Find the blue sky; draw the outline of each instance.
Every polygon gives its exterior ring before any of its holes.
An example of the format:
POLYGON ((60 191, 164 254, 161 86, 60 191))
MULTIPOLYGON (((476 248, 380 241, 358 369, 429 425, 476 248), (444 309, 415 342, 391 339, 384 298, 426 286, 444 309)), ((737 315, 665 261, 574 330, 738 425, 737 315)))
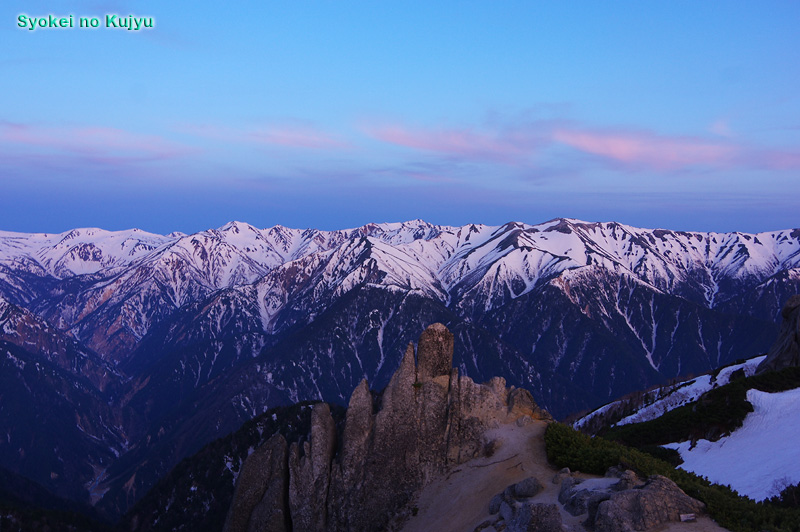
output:
POLYGON ((193 232, 238 219, 264 228, 276 224, 327 229, 418 218, 441 224, 539 222, 559 216, 676 229, 754 232, 800 226, 800 4, 796 2, 517 2, 513 1, 367 2, 326 1, 260 2, 68 1, 52 2, 4 0, 0 12, 0 230, 56 232, 79 226, 193 232), (156 28, 138 31, 110 28, 25 29, 17 27, 19 14, 100 17, 111 14, 153 17, 156 28))

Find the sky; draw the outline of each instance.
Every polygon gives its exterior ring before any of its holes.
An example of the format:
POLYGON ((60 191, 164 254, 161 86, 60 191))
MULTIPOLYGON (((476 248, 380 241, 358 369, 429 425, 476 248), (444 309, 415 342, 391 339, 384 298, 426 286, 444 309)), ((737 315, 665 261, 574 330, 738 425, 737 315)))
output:
POLYGON ((159 233, 200 231, 237 220, 260 226, 335 229, 420 218, 438 224, 541 222, 558 217, 684 230, 758 232, 800 226, 800 2, 451 1, 135 1, 3 0, 0 4, 0 231, 59 232, 76 227, 137 228, 159 233), (72 17, 74 28, 31 28, 31 18, 72 17), (153 28, 106 27, 107 15, 115 25, 133 16, 152 21, 153 28), (80 17, 98 21, 98 28, 79 28, 80 17))

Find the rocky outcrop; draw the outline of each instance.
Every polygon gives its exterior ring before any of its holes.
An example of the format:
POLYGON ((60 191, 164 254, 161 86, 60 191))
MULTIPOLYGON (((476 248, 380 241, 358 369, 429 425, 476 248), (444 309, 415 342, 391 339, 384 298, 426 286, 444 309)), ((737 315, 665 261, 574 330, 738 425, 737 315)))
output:
POLYGON ((452 334, 443 324, 437 323, 428 327, 419 338, 419 357, 417 363, 418 378, 421 382, 449 375, 451 369, 454 345, 454 338, 452 334))
POLYGON ((475 530, 484 530, 492 526, 491 530, 505 530, 509 532, 562 532, 562 522, 561 515, 556 504, 532 503, 529 499, 537 495, 543 488, 541 483, 536 477, 531 477, 509 486, 489 502, 489 513, 495 517, 485 522, 475 530))
MULTIPOLYGON (((340 440, 327 404, 321 403, 313 408, 311 433, 307 441, 292 444, 287 454, 283 440, 283 465, 274 464, 273 459, 279 456, 280 445, 270 440, 273 450, 259 449, 248 458, 240 475, 225 532, 245 531, 257 516, 256 510, 265 504, 268 492, 275 505, 284 505, 271 514, 271 524, 287 513, 293 530, 316 531, 350 530, 354 532, 384 529, 399 510, 409 503, 422 487, 454 466, 481 455, 488 448, 485 434, 488 429, 525 418, 549 419, 549 415, 537 406, 529 392, 519 389, 507 389, 503 378, 496 378, 485 384, 476 384, 452 367, 454 337, 443 324, 434 324, 422 333, 417 349, 410 343, 398 369, 381 395, 375 398, 364 380, 351 395, 340 440), (280 497, 273 497, 273 487, 284 489, 280 497)), ((523 510, 543 522, 554 517, 550 509, 537 507, 523 510)), ((542 488, 536 480, 518 484, 519 497, 542 488)))
POLYGON ((289 505, 294 529, 308 531, 324 531, 327 520, 326 505, 330 480, 330 468, 337 437, 335 424, 332 418, 329 405, 324 402, 314 405, 312 412, 310 441, 302 442, 302 454, 298 443, 293 443, 289 452, 289 470, 290 474, 289 491, 289 505))
POLYGON ((645 482, 640 481, 633 471, 621 471, 611 468, 605 478, 582 480, 568 475, 561 475, 561 488, 559 499, 566 511, 575 516, 586 515, 585 525, 597 532, 622 532, 645 531, 664 523, 681 521, 681 514, 701 513, 705 507, 703 503, 687 495, 671 480, 659 475, 650 476, 645 482))
POLYGON ((244 463, 239 474, 233 502, 228 514, 224 529, 225 532, 284 532, 288 530, 288 500, 289 474, 287 458, 287 443, 283 435, 277 434, 253 452, 244 463))
POLYGON ((614 494, 606 501, 601 502, 598 506, 594 522, 596 532, 624 532, 648 530, 663 523, 680 521, 682 514, 698 513, 704 510, 704 504, 688 496, 672 481, 660 475, 652 475, 641 488, 627 489, 614 494))
POLYGON ((756 371, 757 374, 780 369, 791 366, 800 366, 800 295, 794 295, 788 299, 781 313, 783 320, 778 337, 768 352, 766 359, 759 365, 756 371))

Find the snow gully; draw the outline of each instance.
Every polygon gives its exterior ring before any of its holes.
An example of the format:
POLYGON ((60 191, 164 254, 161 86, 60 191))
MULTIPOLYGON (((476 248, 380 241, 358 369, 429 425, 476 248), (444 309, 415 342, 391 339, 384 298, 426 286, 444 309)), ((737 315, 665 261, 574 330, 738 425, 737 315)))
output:
POLYGON ((124 28, 130 31, 131 30, 137 31, 143 28, 154 28, 154 21, 153 17, 137 17, 130 15, 127 17, 120 17, 117 15, 106 15, 105 22, 106 27, 113 28, 124 28))

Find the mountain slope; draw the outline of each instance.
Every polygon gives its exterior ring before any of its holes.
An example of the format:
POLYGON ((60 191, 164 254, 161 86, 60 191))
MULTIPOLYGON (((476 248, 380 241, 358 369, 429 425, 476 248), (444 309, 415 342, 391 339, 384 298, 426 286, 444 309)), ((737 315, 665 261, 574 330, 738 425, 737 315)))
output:
POLYGON ((0 425, 2 432, 0 439, 0 466, 37 481, 57 495, 86 502, 101 495, 96 487, 105 469, 125 451, 127 443, 120 414, 108 405, 107 398, 86 380, 79 378, 46 360, 39 354, 30 352, 4 340, 0 340, 0 425))
POLYGON ((800 414, 800 370, 796 366, 754 375, 766 356, 761 356, 724 368, 718 372, 632 396, 609 404, 577 420, 573 425, 585 432, 598 433, 606 438, 653 450, 654 444, 678 453, 681 468, 705 477, 712 482, 729 486, 740 494, 758 501, 778 496, 787 487, 800 483, 800 474, 795 443, 800 430, 797 420, 800 414))
POLYGON ((800 436, 800 424, 790 421, 800 419, 800 388, 777 393, 767 393, 752 389, 747 391, 747 400, 755 409, 744 419, 743 426, 731 434, 716 441, 702 440, 695 442, 681 442, 664 445, 679 452, 683 461, 681 468, 704 476, 713 482, 729 486, 740 493, 759 501, 780 495, 783 488, 800 483, 800 463, 797 459, 797 441, 800 436))
MULTIPOLYGON (((453 356, 461 372, 479 381, 501 372, 511 384, 531 389, 539 403, 559 417, 683 375, 703 372, 767 350, 783 300, 800 290, 800 229, 760 233, 695 233, 640 229, 619 224, 557 219, 540 224, 437 226, 418 220, 332 231, 278 227, 260 229, 238 222, 194 234, 154 235, 136 230, 113 232, 82 228, 60 234, 0 233, 0 296, 16 317, 4 328, 5 340, 26 352, 19 356, 45 358, 68 374, 88 377, 114 414, 124 445, 108 444, 123 454, 106 472, 110 513, 121 511, 133 499, 119 490, 131 479, 137 497, 182 457, 273 406, 314 398, 342 403, 362 377, 378 388, 386 385, 404 347, 427 323, 445 322, 465 348, 453 356)), ((44 391, 62 386, 52 379, 35 381, 44 391)), ((80 400, 69 407, 83 414, 80 400)), ((70 495, 82 499, 85 489, 70 495)))

